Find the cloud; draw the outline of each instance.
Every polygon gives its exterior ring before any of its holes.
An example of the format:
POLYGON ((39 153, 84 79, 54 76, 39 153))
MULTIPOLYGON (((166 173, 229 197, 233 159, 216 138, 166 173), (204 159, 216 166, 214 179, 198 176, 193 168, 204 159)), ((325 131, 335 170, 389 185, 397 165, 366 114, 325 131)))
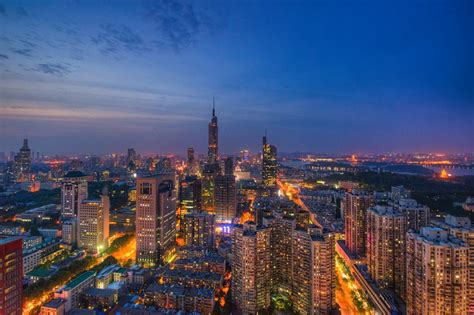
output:
POLYGON ((14 53, 28 57, 33 57, 33 53, 32 55, 33 50, 30 48, 23 48, 21 49, 12 49, 12 53, 13 51, 14 53))
POLYGON ((135 52, 139 52, 150 51, 150 48, 148 48, 143 39, 137 33, 132 30, 127 26, 122 24, 100 24, 101 32, 96 36, 91 38, 91 41, 101 47, 101 52, 105 54, 116 53, 122 50, 127 50, 135 52))
POLYGON ((61 77, 70 73, 72 73, 70 69, 67 65, 54 63, 42 63, 44 64, 39 64, 35 66, 35 67, 30 70, 34 71, 41 72, 45 74, 51 74, 55 76, 61 77))
POLYGON ((156 42, 164 45, 168 45, 177 50, 187 46, 194 41, 196 36, 200 30, 201 24, 201 19, 194 7, 189 1, 166 0, 157 2, 154 1, 147 4, 146 8, 147 12, 146 16, 151 19, 162 36, 156 42))
POLYGON ((5 60, 10 58, 6 55, 2 54, 0 54, 0 60, 5 60))
POLYGON ((6 15, 6 11, 5 7, 1 4, 0 5, 0 15, 6 15))

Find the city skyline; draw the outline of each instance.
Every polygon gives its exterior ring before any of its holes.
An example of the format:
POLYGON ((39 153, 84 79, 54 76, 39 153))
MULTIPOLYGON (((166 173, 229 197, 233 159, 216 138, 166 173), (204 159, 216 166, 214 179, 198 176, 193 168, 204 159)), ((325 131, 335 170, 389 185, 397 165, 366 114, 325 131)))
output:
POLYGON ((206 152, 206 123, 209 119, 214 95, 220 127, 220 152, 232 154, 245 147, 258 152, 261 138, 267 128, 270 140, 283 152, 303 151, 335 153, 428 152, 473 152, 474 111, 472 47, 469 37, 473 24, 471 3, 465 1, 428 3, 300 3, 297 7, 288 2, 233 3, 172 1, 162 2, 121 2, 113 6, 104 2, 93 4, 86 2, 12 2, 0 3, 0 16, 6 31, 1 37, 0 64, 0 134, 0 152, 17 150, 19 141, 27 137, 35 151, 66 154, 99 154, 123 151, 132 146, 141 152, 184 153, 187 147, 195 147, 198 153, 206 152))

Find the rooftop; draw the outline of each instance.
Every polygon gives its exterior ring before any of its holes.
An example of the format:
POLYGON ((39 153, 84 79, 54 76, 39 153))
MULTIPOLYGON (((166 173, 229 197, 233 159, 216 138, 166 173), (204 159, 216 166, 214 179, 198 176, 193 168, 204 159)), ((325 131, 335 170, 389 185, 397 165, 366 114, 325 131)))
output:
POLYGON ((75 278, 68 283, 66 284, 65 288, 72 289, 76 287, 83 282, 89 278, 94 276, 95 274, 95 272, 91 271, 86 271, 75 278))

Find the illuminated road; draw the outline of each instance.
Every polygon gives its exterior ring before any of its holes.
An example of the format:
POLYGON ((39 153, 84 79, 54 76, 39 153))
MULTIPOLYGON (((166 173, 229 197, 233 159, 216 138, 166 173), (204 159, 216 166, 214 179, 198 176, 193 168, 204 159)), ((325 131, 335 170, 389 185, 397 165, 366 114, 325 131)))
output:
MULTIPOLYGON (((136 246, 136 242, 135 237, 131 237, 127 244, 111 254, 105 255, 95 259, 93 261, 88 267, 87 269, 90 269, 97 265, 101 263, 108 257, 112 255, 121 264, 125 263, 130 259, 134 261, 135 259, 136 246)), ((37 299, 28 302, 24 304, 23 309, 23 314, 29 314, 35 308, 41 305, 46 302, 51 298, 51 294, 78 275, 79 274, 74 274, 60 284, 54 287, 54 289, 41 297, 37 299)), ((120 236, 112 236, 113 239, 117 239, 119 237, 125 235, 122 233, 116 233, 120 236)))
POLYGON ((359 293, 361 289, 343 263, 342 263, 336 259, 336 273, 337 279, 340 285, 336 290, 336 301, 340 308, 341 314, 366 314, 368 315, 374 313, 369 310, 369 307, 365 296, 359 293), (353 293, 358 301, 359 299, 361 305, 362 305, 359 311, 357 307, 352 296, 353 293))
MULTIPOLYGON (((336 260, 336 275, 340 286, 336 291, 336 301, 340 308, 341 314, 345 315, 354 314, 372 314, 368 309, 367 299, 359 293, 360 288, 357 283, 353 280, 352 276, 346 273, 343 265, 336 260), (363 308, 359 311, 352 297, 353 293, 361 303, 363 308)), ((306 211, 310 211, 308 208, 299 197, 299 189, 296 187, 288 183, 282 182, 278 180, 277 183, 282 194, 306 211)), ((318 221, 313 223, 320 225, 318 221)))

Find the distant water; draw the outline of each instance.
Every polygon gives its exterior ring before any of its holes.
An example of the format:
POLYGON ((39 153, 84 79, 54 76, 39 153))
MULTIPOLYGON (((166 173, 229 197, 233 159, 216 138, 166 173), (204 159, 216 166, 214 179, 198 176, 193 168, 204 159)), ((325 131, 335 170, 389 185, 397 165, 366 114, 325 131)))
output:
POLYGON ((304 167, 304 165, 309 164, 308 162, 297 160, 293 160, 291 161, 287 161, 279 163, 282 164, 284 166, 295 168, 300 168, 300 169, 304 167))

